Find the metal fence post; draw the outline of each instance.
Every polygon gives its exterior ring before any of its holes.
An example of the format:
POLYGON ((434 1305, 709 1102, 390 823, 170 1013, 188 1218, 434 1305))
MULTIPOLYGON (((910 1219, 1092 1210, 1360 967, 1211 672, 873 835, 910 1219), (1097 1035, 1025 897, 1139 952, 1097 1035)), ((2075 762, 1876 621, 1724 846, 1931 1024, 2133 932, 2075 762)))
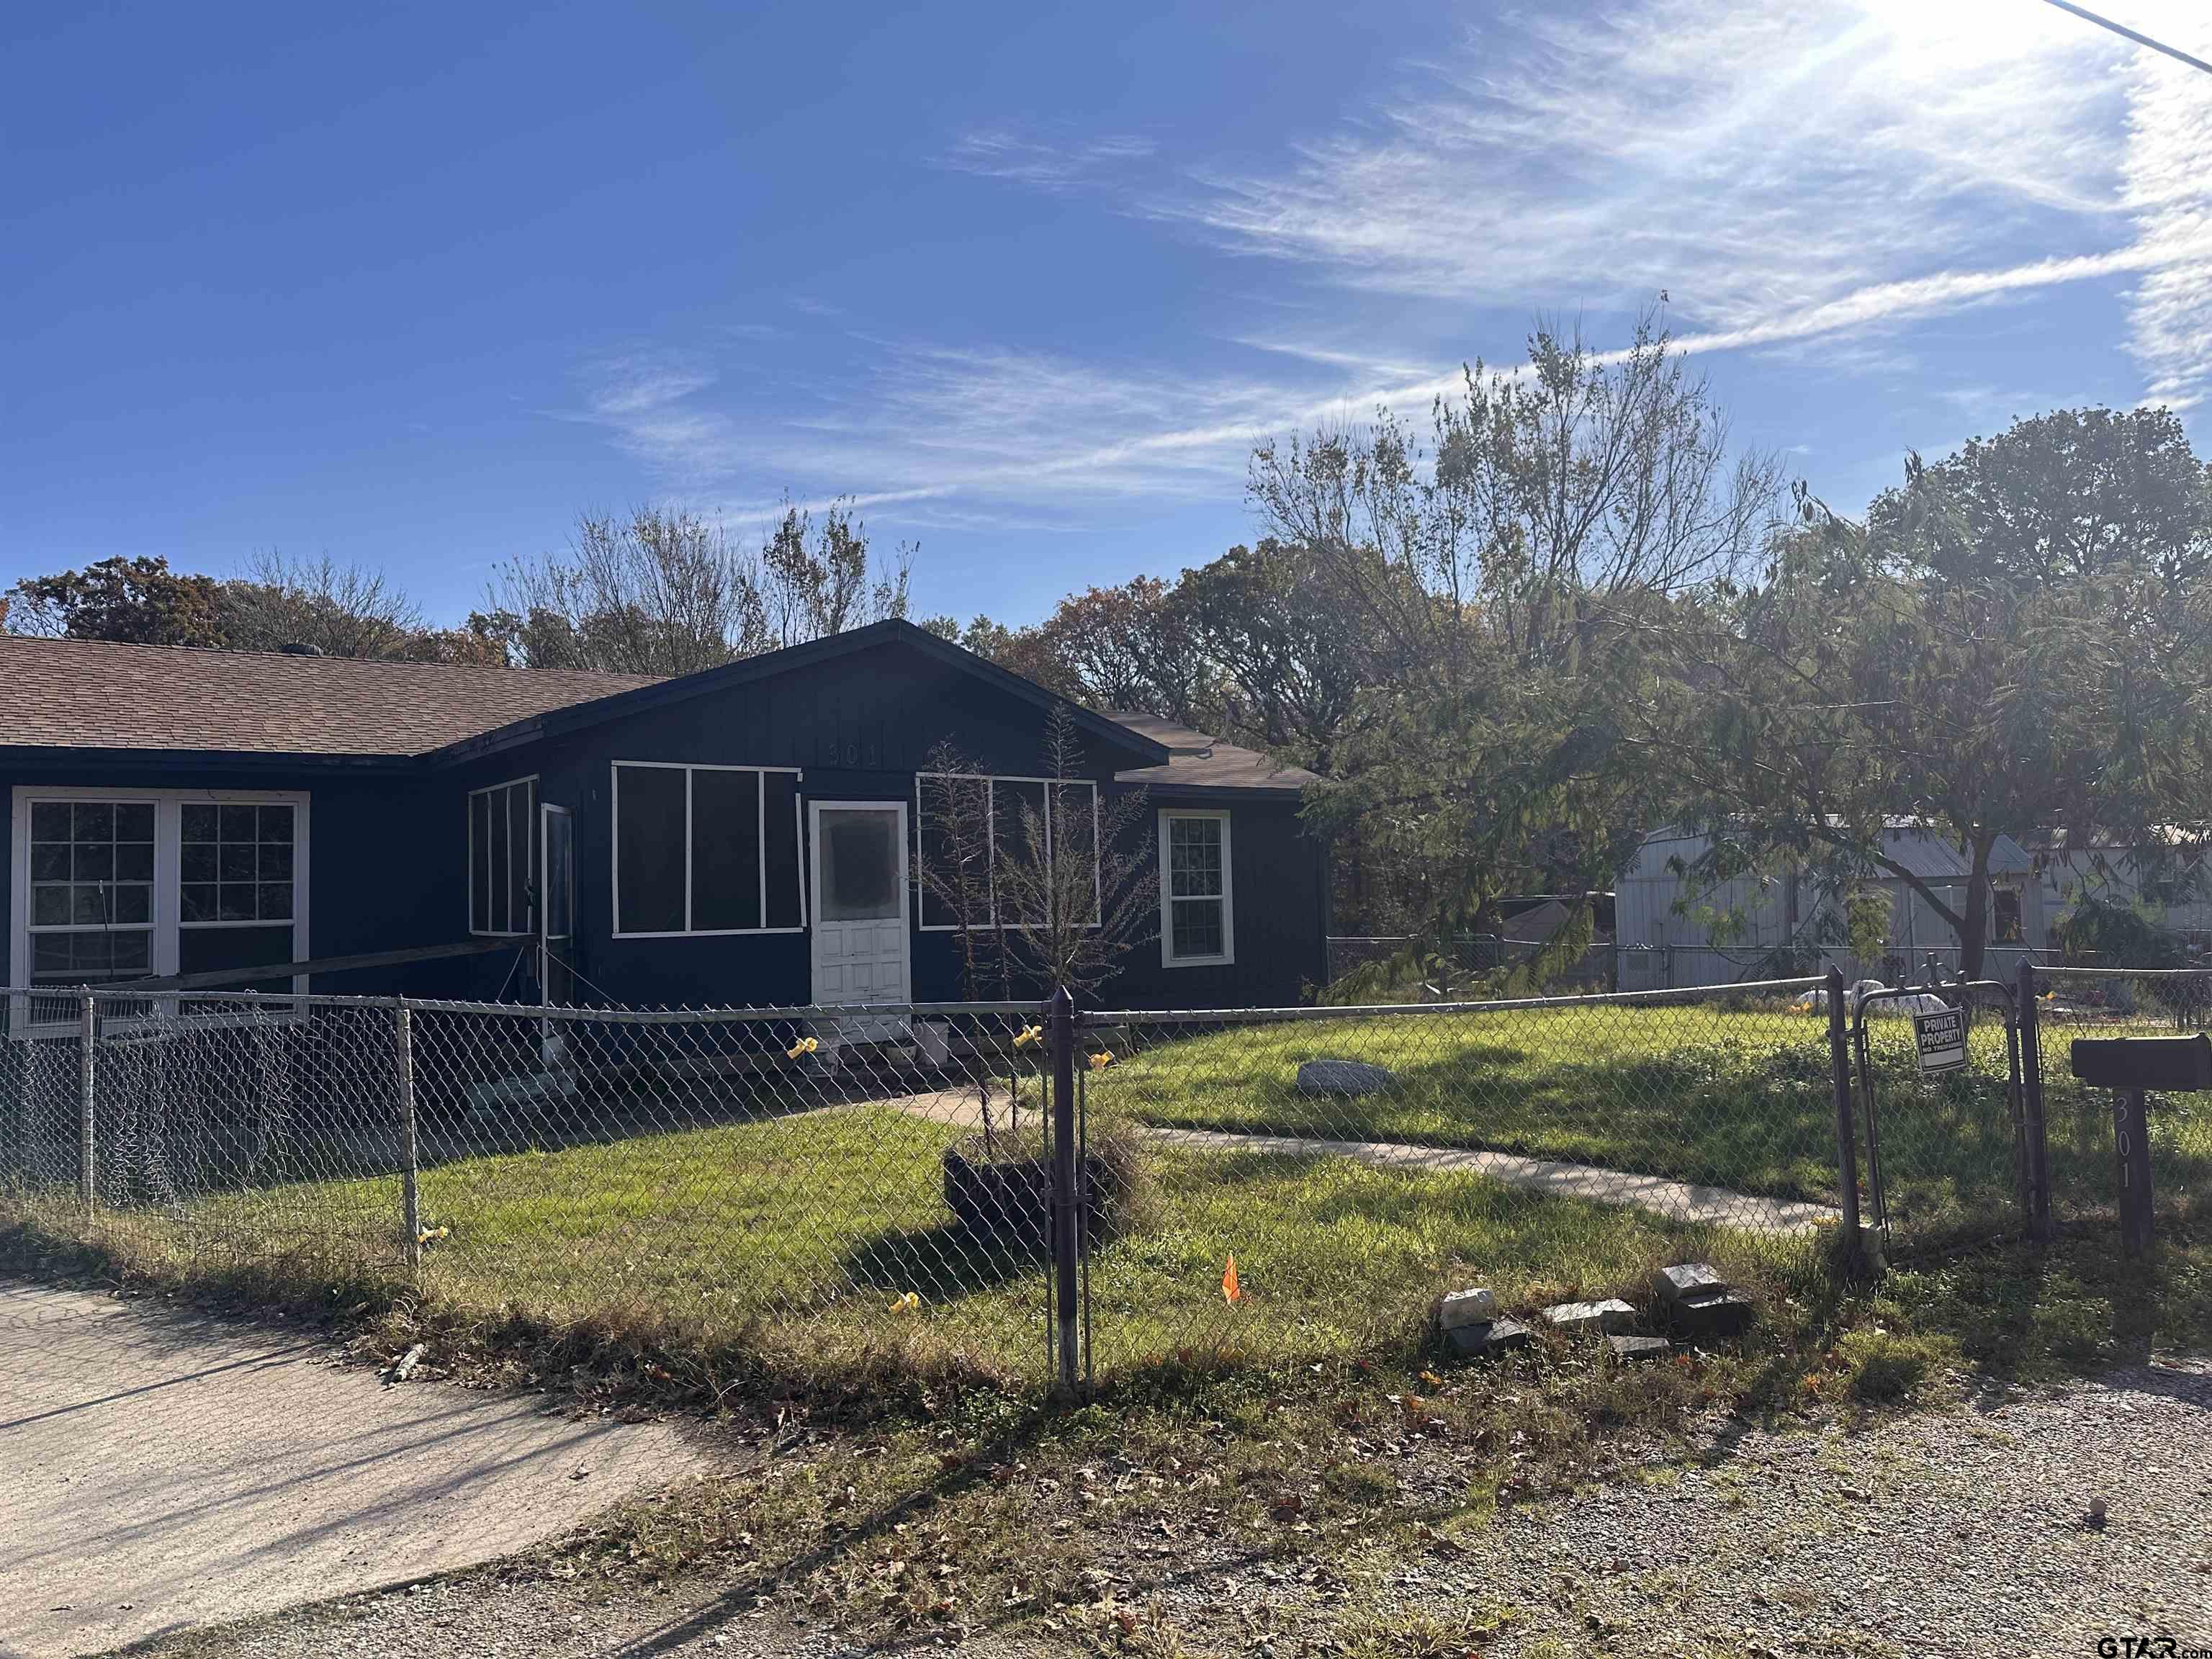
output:
POLYGON ((1831 1079, 1835 1115, 1841 1219, 1839 1261, 1856 1264, 1862 1254, 1861 1225, 1850 1059, 1845 1009, 1845 986, 1841 970, 1832 963, 1826 974, 1826 994, 1831 1063, 1831 1079))
POLYGON ((81 1192, 84 1211, 88 1219, 94 1212, 96 1199, 94 1064, 97 1029, 96 998, 88 993, 82 998, 80 1011, 79 1091, 80 1125, 81 1192))
POLYGON ((422 1231, 418 1186, 419 1159, 411 1035, 411 1011, 402 998, 396 1004, 394 1035, 398 1119, 400 1139, 403 1214, 406 1263, 410 1274, 419 1274, 422 1261, 422 1231))
POLYGON ((2016 985, 2016 1015, 2021 1069, 2022 1161, 2027 1214, 2024 1218, 2030 1237, 2041 1243, 2051 1237, 2052 1210, 2040 1040, 2036 967, 2032 955, 2024 957, 2018 969, 2016 985))
POLYGON ((1077 1384, 1079 1364, 1079 1340, 1077 1146, 1074 1054, 1075 1026, 1073 1000, 1066 987, 1055 988, 1048 1012, 1048 1040, 1052 1067, 1052 1231, 1055 1306, 1058 1325, 1057 1373, 1060 1383, 1072 1390, 1077 1384))

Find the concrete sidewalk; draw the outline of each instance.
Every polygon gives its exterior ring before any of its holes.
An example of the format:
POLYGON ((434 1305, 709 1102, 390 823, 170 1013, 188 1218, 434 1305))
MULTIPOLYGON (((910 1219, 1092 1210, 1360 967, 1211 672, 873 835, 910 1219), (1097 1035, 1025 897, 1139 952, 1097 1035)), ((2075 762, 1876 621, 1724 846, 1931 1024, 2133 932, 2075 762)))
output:
POLYGON ((1139 1132, 1147 1143, 1200 1150, 1345 1157, 1379 1169, 1416 1173, 1469 1173, 1544 1193, 1611 1205, 1639 1206, 1674 1220, 1737 1227, 1771 1233, 1796 1233, 1839 1217, 1836 1208, 1597 1166, 1555 1161, 1494 1151, 1431 1147, 1399 1143, 1327 1139, 1147 1127, 1139 1132))
MULTIPOLYGON (((1836 1207, 1811 1202, 1778 1199, 1656 1176, 1486 1149, 1430 1146, 1403 1143, 1141 1126, 1136 1131, 1146 1144, 1206 1152, 1250 1152, 1277 1155, 1348 1158, 1379 1169, 1410 1173, 1470 1173, 1538 1192, 1611 1205, 1639 1206, 1671 1219, 1695 1224, 1734 1226, 1766 1233, 1795 1234, 1840 1217, 1836 1207)), ((971 1128, 981 1126, 981 1107, 972 1086, 908 1095, 879 1103, 947 1125, 971 1128)), ((995 1107, 1005 1122, 1003 1104, 995 1107)))
POLYGON ((453 1569, 520 1549, 569 1526, 635 1488, 691 1473, 701 1461, 670 1426, 566 1420, 535 1396, 501 1395, 426 1380, 389 1388, 310 1335, 208 1319, 155 1304, 0 1281, 0 1657, 56 1659, 453 1569))

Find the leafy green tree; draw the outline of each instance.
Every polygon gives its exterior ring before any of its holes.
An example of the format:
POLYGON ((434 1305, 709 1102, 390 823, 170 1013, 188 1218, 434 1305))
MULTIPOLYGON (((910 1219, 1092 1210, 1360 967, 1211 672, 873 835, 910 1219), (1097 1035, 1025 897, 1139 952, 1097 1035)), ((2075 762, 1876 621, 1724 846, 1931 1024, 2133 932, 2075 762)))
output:
POLYGON ((741 568, 738 585, 741 598, 741 655, 793 645, 907 614, 914 548, 899 546, 890 564, 884 567, 874 559, 862 523, 846 504, 833 505, 817 518, 807 510, 789 506, 755 560, 741 568))
POLYGON ((1714 836, 1705 874, 1721 877, 1811 856, 1897 878, 1957 933, 1964 974, 1979 975, 1991 925, 1990 860, 2002 835, 2129 846, 2141 860, 2202 842, 2212 786, 2212 630, 2204 572, 2212 511, 2204 474, 2168 413, 2087 410, 2027 420, 1933 466, 1911 459, 1904 479, 1855 524, 1801 495, 1801 525, 1779 540, 1768 568, 1670 636, 1680 656, 1656 709, 1656 746, 1695 797, 1688 817, 1714 836), (1884 830, 1901 818, 1928 828, 1960 849, 1970 871, 1963 890, 1929 879, 1895 853, 1884 830))
POLYGON ((0 599, 0 618, 15 633, 220 649, 266 651, 301 648, 331 656, 506 665, 502 641, 475 624, 452 630, 428 626, 414 604, 380 575, 325 559, 291 560, 272 551, 257 556, 242 575, 227 580, 171 571, 164 558, 109 559, 77 571, 24 580, 0 599))
POLYGON ((223 644, 217 583, 205 575, 172 572, 166 557, 114 557, 56 574, 23 579, 8 592, 5 616, 10 631, 27 635, 127 643, 213 647, 223 644))
POLYGON ((1252 546, 1237 545, 1218 559, 1183 573, 1177 586, 1210 670, 1217 709, 1200 722, 1225 734, 1326 773, 1336 766, 1338 744, 1358 691, 1359 645, 1353 636, 1355 613, 1331 597, 1329 562, 1309 549, 1268 538, 1252 546))

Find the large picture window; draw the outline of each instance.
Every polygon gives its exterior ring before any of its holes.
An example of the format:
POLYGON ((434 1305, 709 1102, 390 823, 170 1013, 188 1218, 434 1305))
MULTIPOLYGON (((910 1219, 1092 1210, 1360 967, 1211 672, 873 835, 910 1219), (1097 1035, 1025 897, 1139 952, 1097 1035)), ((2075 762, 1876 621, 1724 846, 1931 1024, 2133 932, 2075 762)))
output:
POLYGON ((1159 814, 1163 959, 1167 966, 1224 964, 1234 962, 1230 820, 1226 811, 1164 811, 1159 814))
POLYGON ((615 932, 618 938, 798 932, 805 926, 799 799, 799 771, 793 769, 620 762, 613 763, 615 932))
POLYGON ((532 931, 532 896, 538 890, 538 843, 537 780, 532 776, 473 791, 468 798, 470 866, 470 930, 477 935, 520 936, 532 931))
MULTIPOLYGON (((307 957, 307 798, 303 794, 267 792, 53 789, 21 786, 13 794, 14 897, 9 979, 15 985, 70 987, 288 963, 307 957)), ((46 1024, 75 1016, 40 1000, 27 1014, 18 1009, 11 1024, 46 1024)), ((246 988, 301 989, 296 976, 286 975, 246 988)))
MULTIPOLYGON (((1048 866, 1054 857, 1072 853, 1090 865, 1089 903, 1082 923, 1097 925, 1099 888, 1098 808, 1096 784, 1091 781, 926 772, 916 778, 917 853, 923 869, 945 868, 957 860, 961 842, 982 843, 973 851, 985 866, 971 886, 981 914, 966 919, 970 927, 1041 922, 1042 918, 1000 915, 1003 906, 995 873, 1006 861, 1030 856, 1028 823, 1034 819, 1042 828, 1048 866)), ((951 894, 962 884, 925 878, 921 883, 920 925, 923 931, 956 931, 963 922, 951 894)))

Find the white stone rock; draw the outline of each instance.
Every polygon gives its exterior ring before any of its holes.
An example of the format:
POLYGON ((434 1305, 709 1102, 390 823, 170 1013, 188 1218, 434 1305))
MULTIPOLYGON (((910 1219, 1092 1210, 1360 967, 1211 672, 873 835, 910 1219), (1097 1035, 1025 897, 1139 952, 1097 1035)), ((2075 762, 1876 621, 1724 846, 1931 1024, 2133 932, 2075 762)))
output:
POLYGON ((1652 1288, 1662 1303, 1669 1306, 1726 1293, 1730 1287, 1709 1263, 1695 1262, 1673 1265, 1653 1274, 1652 1288))
POLYGON ((1585 1334, 1624 1332, 1632 1328, 1636 1320, 1635 1310, 1624 1300, 1611 1298, 1601 1301, 1578 1301, 1553 1305, 1542 1310, 1544 1318, 1554 1327, 1572 1334, 1585 1334))
POLYGON ((1385 1091, 1395 1086, 1395 1078, 1387 1067, 1365 1062, 1339 1059, 1317 1059, 1302 1063, 1297 1075, 1297 1086, 1301 1093, 1310 1095, 1358 1097, 1385 1091))
POLYGON ((1451 1292, 1443 1297, 1439 1308, 1438 1321, 1440 1328, 1449 1331, 1468 1325, 1492 1321, 1498 1316, 1498 1304, 1492 1291, 1486 1287, 1475 1287, 1451 1292))

